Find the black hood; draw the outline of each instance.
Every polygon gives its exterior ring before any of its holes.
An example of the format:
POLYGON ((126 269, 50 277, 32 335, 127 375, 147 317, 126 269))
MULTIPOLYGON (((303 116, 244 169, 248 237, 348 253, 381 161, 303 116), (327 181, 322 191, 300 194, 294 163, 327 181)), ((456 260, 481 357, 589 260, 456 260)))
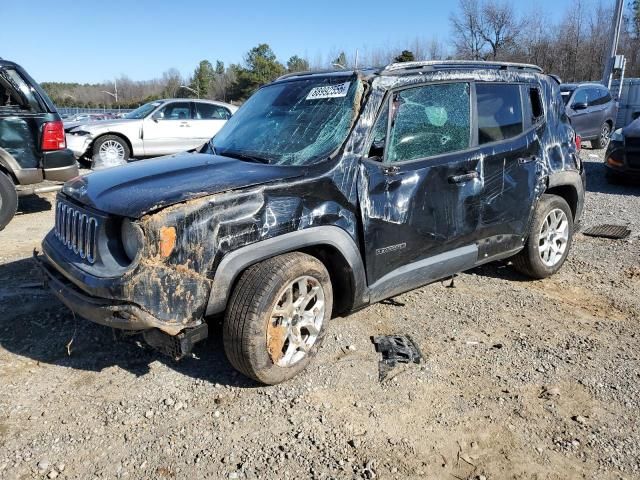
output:
POLYGON ((302 176, 305 169, 300 167, 269 165, 248 162, 210 154, 191 154, 185 153, 160 158, 138 161, 122 166, 90 173, 67 182, 63 190, 65 194, 83 204, 107 213, 133 218, 138 218, 145 214, 161 208, 188 200, 216 193, 302 176))
POLYGON ((640 118, 638 118, 632 122, 624 128, 622 133, 625 137, 632 138, 640 138, 640 118))

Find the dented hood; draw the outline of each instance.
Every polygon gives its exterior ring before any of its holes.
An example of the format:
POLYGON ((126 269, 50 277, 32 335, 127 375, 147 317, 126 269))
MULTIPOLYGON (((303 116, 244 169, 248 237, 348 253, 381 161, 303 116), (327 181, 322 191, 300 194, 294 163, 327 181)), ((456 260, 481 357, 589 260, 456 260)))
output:
POLYGON ((83 204, 107 213, 133 218, 138 218, 157 209, 192 199, 226 191, 302 176, 305 169, 300 167, 269 165, 248 162, 210 154, 190 154, 185 153, 135 162, 122 166, 90 173, 76 178, 66 183, 63 189, 65 194, 83 204))

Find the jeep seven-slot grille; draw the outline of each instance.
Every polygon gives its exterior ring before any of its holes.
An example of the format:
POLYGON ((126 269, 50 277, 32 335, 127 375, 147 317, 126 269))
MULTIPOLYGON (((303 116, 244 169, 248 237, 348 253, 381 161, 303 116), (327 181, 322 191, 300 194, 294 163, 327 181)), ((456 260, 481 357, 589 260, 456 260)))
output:
POLYGON ((74 253, 84 260, 92 264, 96 261, 98 219, 63 201, 58 201, 56 207, 55 230, 55 234, 61 243, 74 253))

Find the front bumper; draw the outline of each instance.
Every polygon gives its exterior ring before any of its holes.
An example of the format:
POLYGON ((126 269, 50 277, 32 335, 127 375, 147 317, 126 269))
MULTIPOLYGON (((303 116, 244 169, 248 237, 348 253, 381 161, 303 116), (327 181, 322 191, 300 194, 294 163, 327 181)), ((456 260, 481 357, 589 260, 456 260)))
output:
POLYGON ((640 145, 636 146, 631 146, 618 142, 611 142, 605 157, 605 166, 610 171, 630 179, 636 180, 640 179, 640 145))
POLYGON ((85 156, 91 143, 92 139, 91 135, 80 135, 66 134, 66 141, 68 149, 72 151, 74 156, 79 159, 85 156))
POLYGON ((34 253, 34 259, 40 270, 44 274, 45 281, 57 298, 72 311, 81 317, 99 324, 118 329, 140 331, 156 328, 170 335, 176 335, 186 327, 182 324, 174 324, 158 319, 133 303, 119 301, 91 296, 82 291, 56 271, 45 258, 34 253))

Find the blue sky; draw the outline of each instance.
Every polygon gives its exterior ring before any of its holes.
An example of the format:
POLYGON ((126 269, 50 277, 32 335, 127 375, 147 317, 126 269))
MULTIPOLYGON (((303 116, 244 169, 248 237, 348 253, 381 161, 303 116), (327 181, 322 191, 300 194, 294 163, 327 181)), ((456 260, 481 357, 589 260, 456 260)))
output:
MULTIPOLYGON (((227 64, 240 62, 247 50, 260 43, 269 43, 282 62, 294 54, 305 56, 312 61, 343 49, 353 52, 357 49, 375 49, 387 46, 400 47, 418 37, 429 39, 434 36, 444 41, 448 38, 450 12, 458 2, 454 0, 412 0, 391 2, 378 0, 266 1, 242 0, 219 2, 211 0, 116 0, 102 1, 40 0, 22 1, 0 0, 0 56, 21 63, 37 81, 63 81, 98 82, 125 74, 134 80, 152 79, 173 66, 188 76, 201 59, 221 59, 227 64)), ((572 0, 537 0, 539 6, 557 9, 556 20, 572 4, 572 0)), ((514 4, 523 11, 528 11, 530 2, 518 0, 514 4)))

